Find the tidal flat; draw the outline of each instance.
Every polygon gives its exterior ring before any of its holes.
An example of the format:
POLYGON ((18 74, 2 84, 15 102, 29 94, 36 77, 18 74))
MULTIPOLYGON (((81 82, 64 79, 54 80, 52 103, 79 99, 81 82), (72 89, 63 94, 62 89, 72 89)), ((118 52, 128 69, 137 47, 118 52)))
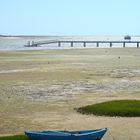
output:
POLYGON ((103 140, 138 140, 140 137, 140 117, 109 117, 89 115, 84 115, 76 112, 74 108, 96 103, 113 100, 132 99, 140 100, 140 48, 97 48, 89 49, 83 48, 85 49, 48 50, 24 51, 1 51, 0 54, 0 135, 8 135, 23 134, 24 130, 31 129, 59 129, 63 130, 80 129, 90 129, 106 127, 108 128, 108 132, 103 138, 103 140))

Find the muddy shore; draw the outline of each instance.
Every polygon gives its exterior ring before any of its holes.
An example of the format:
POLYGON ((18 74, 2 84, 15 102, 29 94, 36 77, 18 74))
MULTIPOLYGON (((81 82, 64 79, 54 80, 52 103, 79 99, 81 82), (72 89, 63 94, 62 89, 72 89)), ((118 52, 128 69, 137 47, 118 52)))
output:
POLYGON ((140 48, 95 48, 93 49, 80 49, 58 50, 22 51, 0 52, 0 135, 18 134, 22 134, 25 129, 65 129, 69 130, 74 129, 90 129, 106 127, 109 129, 108 133, 104 136, 103 140, 138 140, 140 137, 140 117, 129 118, 125 117, 102 117, 90 115, 83 115, 76 112, 74 108, 86 105, 110 100, 123 99, 135 99, 140 100, 140 48))

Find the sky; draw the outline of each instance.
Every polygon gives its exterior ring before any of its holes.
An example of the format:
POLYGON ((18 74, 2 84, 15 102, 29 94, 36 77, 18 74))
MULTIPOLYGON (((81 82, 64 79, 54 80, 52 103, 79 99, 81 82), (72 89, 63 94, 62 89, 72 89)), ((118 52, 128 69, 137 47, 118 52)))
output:
POLYGON ((127 35, 125 34, 134 35, 140 35, 140 7, 139 9, 140 4, 140 0, 0 0, 0 34, 11 35, 127 35))

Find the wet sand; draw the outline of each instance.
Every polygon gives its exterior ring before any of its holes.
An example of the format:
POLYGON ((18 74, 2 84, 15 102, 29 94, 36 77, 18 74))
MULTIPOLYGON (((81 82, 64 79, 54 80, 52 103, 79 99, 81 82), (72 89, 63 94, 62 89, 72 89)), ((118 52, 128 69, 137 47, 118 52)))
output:
POLYGON ((0 52, 0 125, 0 135, 18 134, 22 134, 25 129, 65 129, 69 130, 74 129, 91 129, 105 127, 109 129, 103 140, 138 140, 140 136, 140 118, 138 117, 131 118, 95 116, 93 115, 83 115, 76 112, 74 108, 86 105, 110 100, 123 99, 140 99, 140 62, 139 64, 140 56, 140 48, 110 48, 106 49, 100 48, 93 49, 81 49, 59 50, 22 51, 0 52))

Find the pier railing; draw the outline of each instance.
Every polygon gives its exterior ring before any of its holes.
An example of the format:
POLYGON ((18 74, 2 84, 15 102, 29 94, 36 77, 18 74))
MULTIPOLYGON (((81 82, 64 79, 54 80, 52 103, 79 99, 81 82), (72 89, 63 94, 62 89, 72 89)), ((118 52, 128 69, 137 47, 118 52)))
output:
POLYGON ((112 48, 113 44, 122 44, 123 47, 126 47, 126 44, 136 44, 136 47, 139 48, 140 41, 82 41, 78 40, 80 41, 73 40, 75 41, 65 40, 66 41, 62 40, 64 41, 56 40, 52 40, 48 41, 37 41, 39 42, 31 41, 27 41, 29 42, 25 45, 23 46, 30 47, 36 47, 46 44, 52 44, 57 43, 59 48, 60 46, 61 48, 61 44, 68 43, 70 43, 70 46, 73 47, 74 45, 74 44, 78 43, 82 43, 84 48, 85 46, 86 48, 87 44, 91 43, 90 44, 92 43, 97 45, 96 46, 96 47, 100 47, 100 44, 109 44, 110 48, 111 46, 112 48))

